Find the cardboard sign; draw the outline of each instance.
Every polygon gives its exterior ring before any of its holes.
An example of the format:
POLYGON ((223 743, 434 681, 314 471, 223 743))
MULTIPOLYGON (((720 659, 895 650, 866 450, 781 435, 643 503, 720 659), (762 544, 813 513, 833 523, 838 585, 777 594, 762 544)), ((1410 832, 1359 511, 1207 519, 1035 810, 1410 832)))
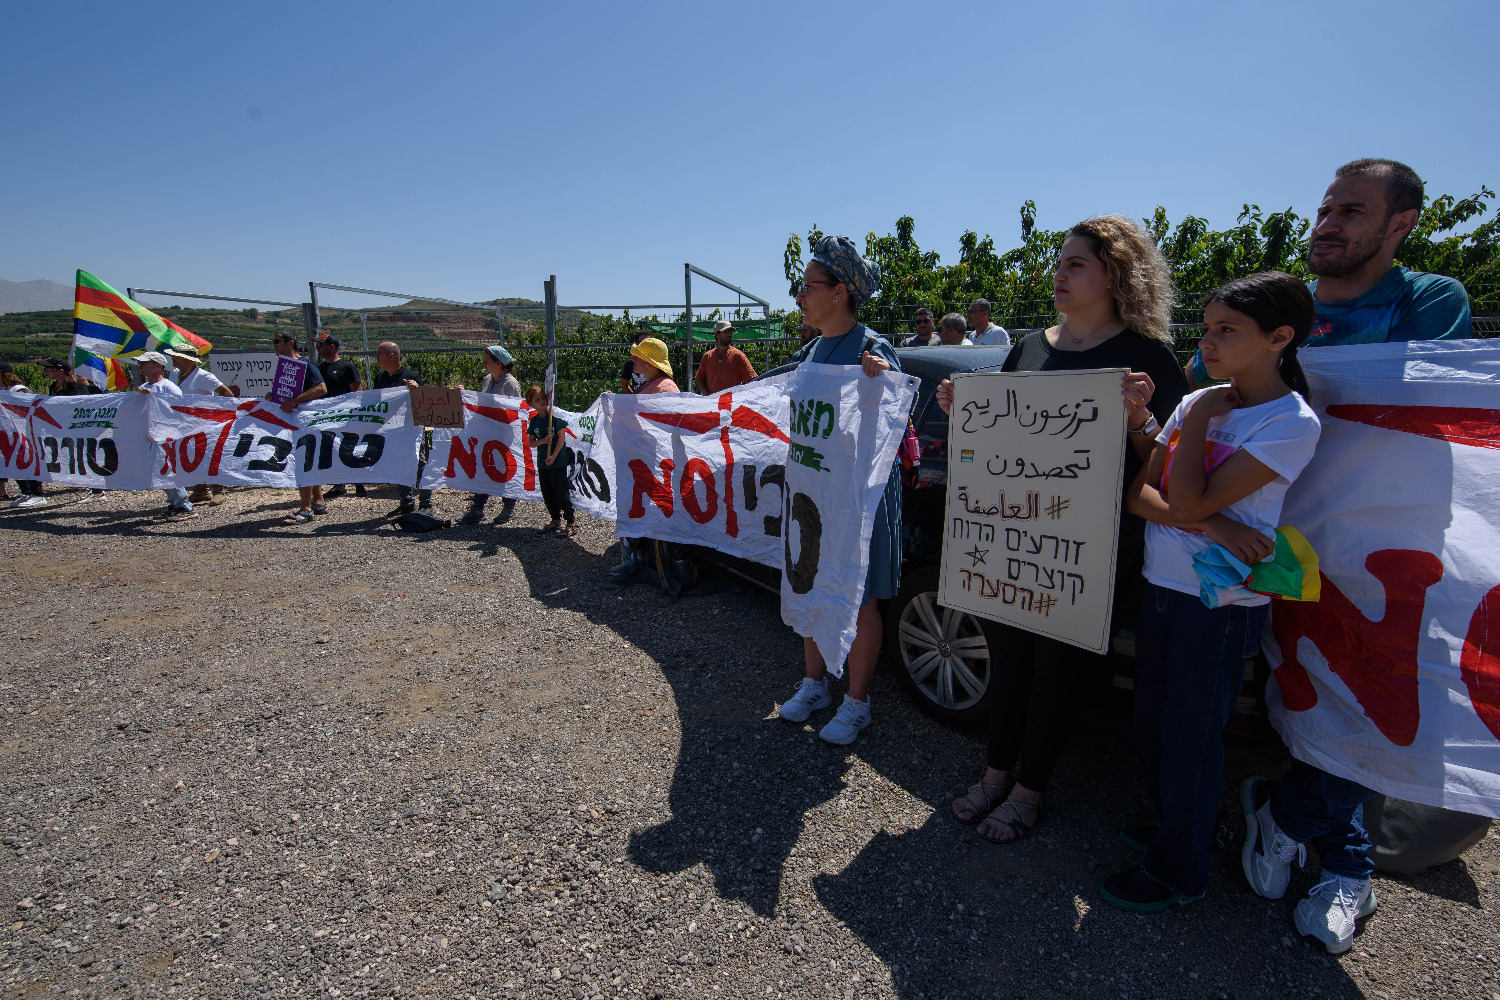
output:
POLYGON ((1124 368, 1077 372, 1030 372, 956 375, 948 445, 948 496, 939 592, 939 603, 1101 653, 1108 650, 1124 467, 1125 417, 1119 389, 1124 368))
POLYGON ((277 356, 275 371, 270 389, 266 397, 277 404, 302 394, 307 362, 300 360, 277 356))
POLYGON ((209 371, 216 376, 239 397, 244 398, 265 398, 270 392, 274 381, 278 357, 273 351, 230 351, 216 350, 210 353, 207 360, 209 371))
POLYGON ((462 428, 465 421, 462 390, 454 388, 419 386, 410 389, 413 424, 429 428, 462 428))

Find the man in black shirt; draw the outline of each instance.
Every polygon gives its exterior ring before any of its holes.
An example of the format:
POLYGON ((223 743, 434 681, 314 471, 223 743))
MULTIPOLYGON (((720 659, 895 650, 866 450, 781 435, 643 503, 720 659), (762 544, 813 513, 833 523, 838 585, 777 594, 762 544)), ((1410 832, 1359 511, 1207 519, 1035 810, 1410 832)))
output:
MULTIPOLYGON (((316 350, 321 360, 317 366, 324 378, 328 397, 339 396, 363 389, 359 370, 350 362, 340 358, 341 341, 327 333, 319 333, 315 339, 316 350)), ((325 500, 347 495, 347 484, 336 484, 326 490, 323 495, 325 500)), ((355 484, 355 496, 365 496, 363 484, 355 484)))
MULTIPOLYGON (((421 375, 402 364, 402 356, 399 346, 393 342, 387 341, 378 345, 376 358, 380 371, 373 377, 373 389, 384 389, 400 387, 414 388, 422 385, 421 375)), ((430 509, 432 492, 428 489, 419 491, 414 487, 408 487, 402 496, 400 506, 388 516, 397 517, 417 509, 430 509)), ((421 474, 421 463, 419 463, 418 479, 421 474)))

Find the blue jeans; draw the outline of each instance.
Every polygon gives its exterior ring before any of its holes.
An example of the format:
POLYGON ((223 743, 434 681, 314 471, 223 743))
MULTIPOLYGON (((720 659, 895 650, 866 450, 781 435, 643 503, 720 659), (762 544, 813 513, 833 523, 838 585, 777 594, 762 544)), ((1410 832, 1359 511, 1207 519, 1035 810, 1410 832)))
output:
POLYGON ((1254 655, 1269 615, 1268 605, 1206 608, 1197 594, 1188 594, 1146 583, 1142 597, 1134 682, 1134 733, 1145 781, 1159 820, 1159 829, 1142 863, 1146 873, 1182 896, 1196 898, 1206 893, 1217 813, 1222 793, 1224 754, 1221 735, 1242 689, 1246 660, 1254 655))
POLYGON ((193 505, 188 498, 188 490, 181 488, 170 488, 164 490, 170 509, 192 511, 193 505))
POLYGON ((1353 781, 1330 774, 1300 760, 1293 760, 1292 767, 1280 782, 1270 801, 1271 814, 1279 827, 1294 840, 1314 846, 1318 851, 1323 869, 1335 875, 1362 880, 1372 877, 1375 867, 1369 856, 1371 842, 1362 822, 1364 804, 1378 793, 1353 781))

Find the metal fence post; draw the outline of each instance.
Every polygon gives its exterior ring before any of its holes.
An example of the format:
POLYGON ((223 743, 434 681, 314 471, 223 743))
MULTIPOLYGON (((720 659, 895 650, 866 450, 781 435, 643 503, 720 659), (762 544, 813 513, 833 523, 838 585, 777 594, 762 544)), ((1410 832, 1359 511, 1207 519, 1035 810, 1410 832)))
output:
POLYGON ((556 329, 557 311, 556 278, 553 274, 544 284, 545 322, 545 335, 548 354, 548 364, 556 372, 556 329))
POLYGON ((494 310, 497 323, 497 343, 503 346, 505 345, 505 333, 503 324, 504 310, 497 305, 494 310))
POLYGON ((309 282, 311 301, 311 307, 310 326, 308 330, 307 345, 308 352, 312 354, 312 341, 319 331, 320 323, 316 283, 309 282))
POLYGON ((686 373, 686 391, 690 392, 694 391, 693 384, 692 343, 692 321, 693 323, 691 292, 691 265, 685 262, 684 267, 685 295, 685 323, 684 336, 687 350, 686 373))

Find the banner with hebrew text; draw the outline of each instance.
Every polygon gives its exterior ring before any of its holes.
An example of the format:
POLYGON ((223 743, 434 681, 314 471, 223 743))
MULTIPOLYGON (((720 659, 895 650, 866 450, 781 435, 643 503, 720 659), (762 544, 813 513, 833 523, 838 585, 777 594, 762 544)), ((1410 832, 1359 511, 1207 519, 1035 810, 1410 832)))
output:
POLYGON ((1300 356, 1323 427, 1316 455, 1286 495, 1282 520, 1303 532, 1321 559, 1321 599, 1315 603, 1276 601, 1264 646, 1275 672, 1267 694, 1273 721, 1296 758, 1390 796, 1450 809, 1500 818, 1500 543, 1500 344, 1484 341, 1434 341, 1318 348, 1300 356))

